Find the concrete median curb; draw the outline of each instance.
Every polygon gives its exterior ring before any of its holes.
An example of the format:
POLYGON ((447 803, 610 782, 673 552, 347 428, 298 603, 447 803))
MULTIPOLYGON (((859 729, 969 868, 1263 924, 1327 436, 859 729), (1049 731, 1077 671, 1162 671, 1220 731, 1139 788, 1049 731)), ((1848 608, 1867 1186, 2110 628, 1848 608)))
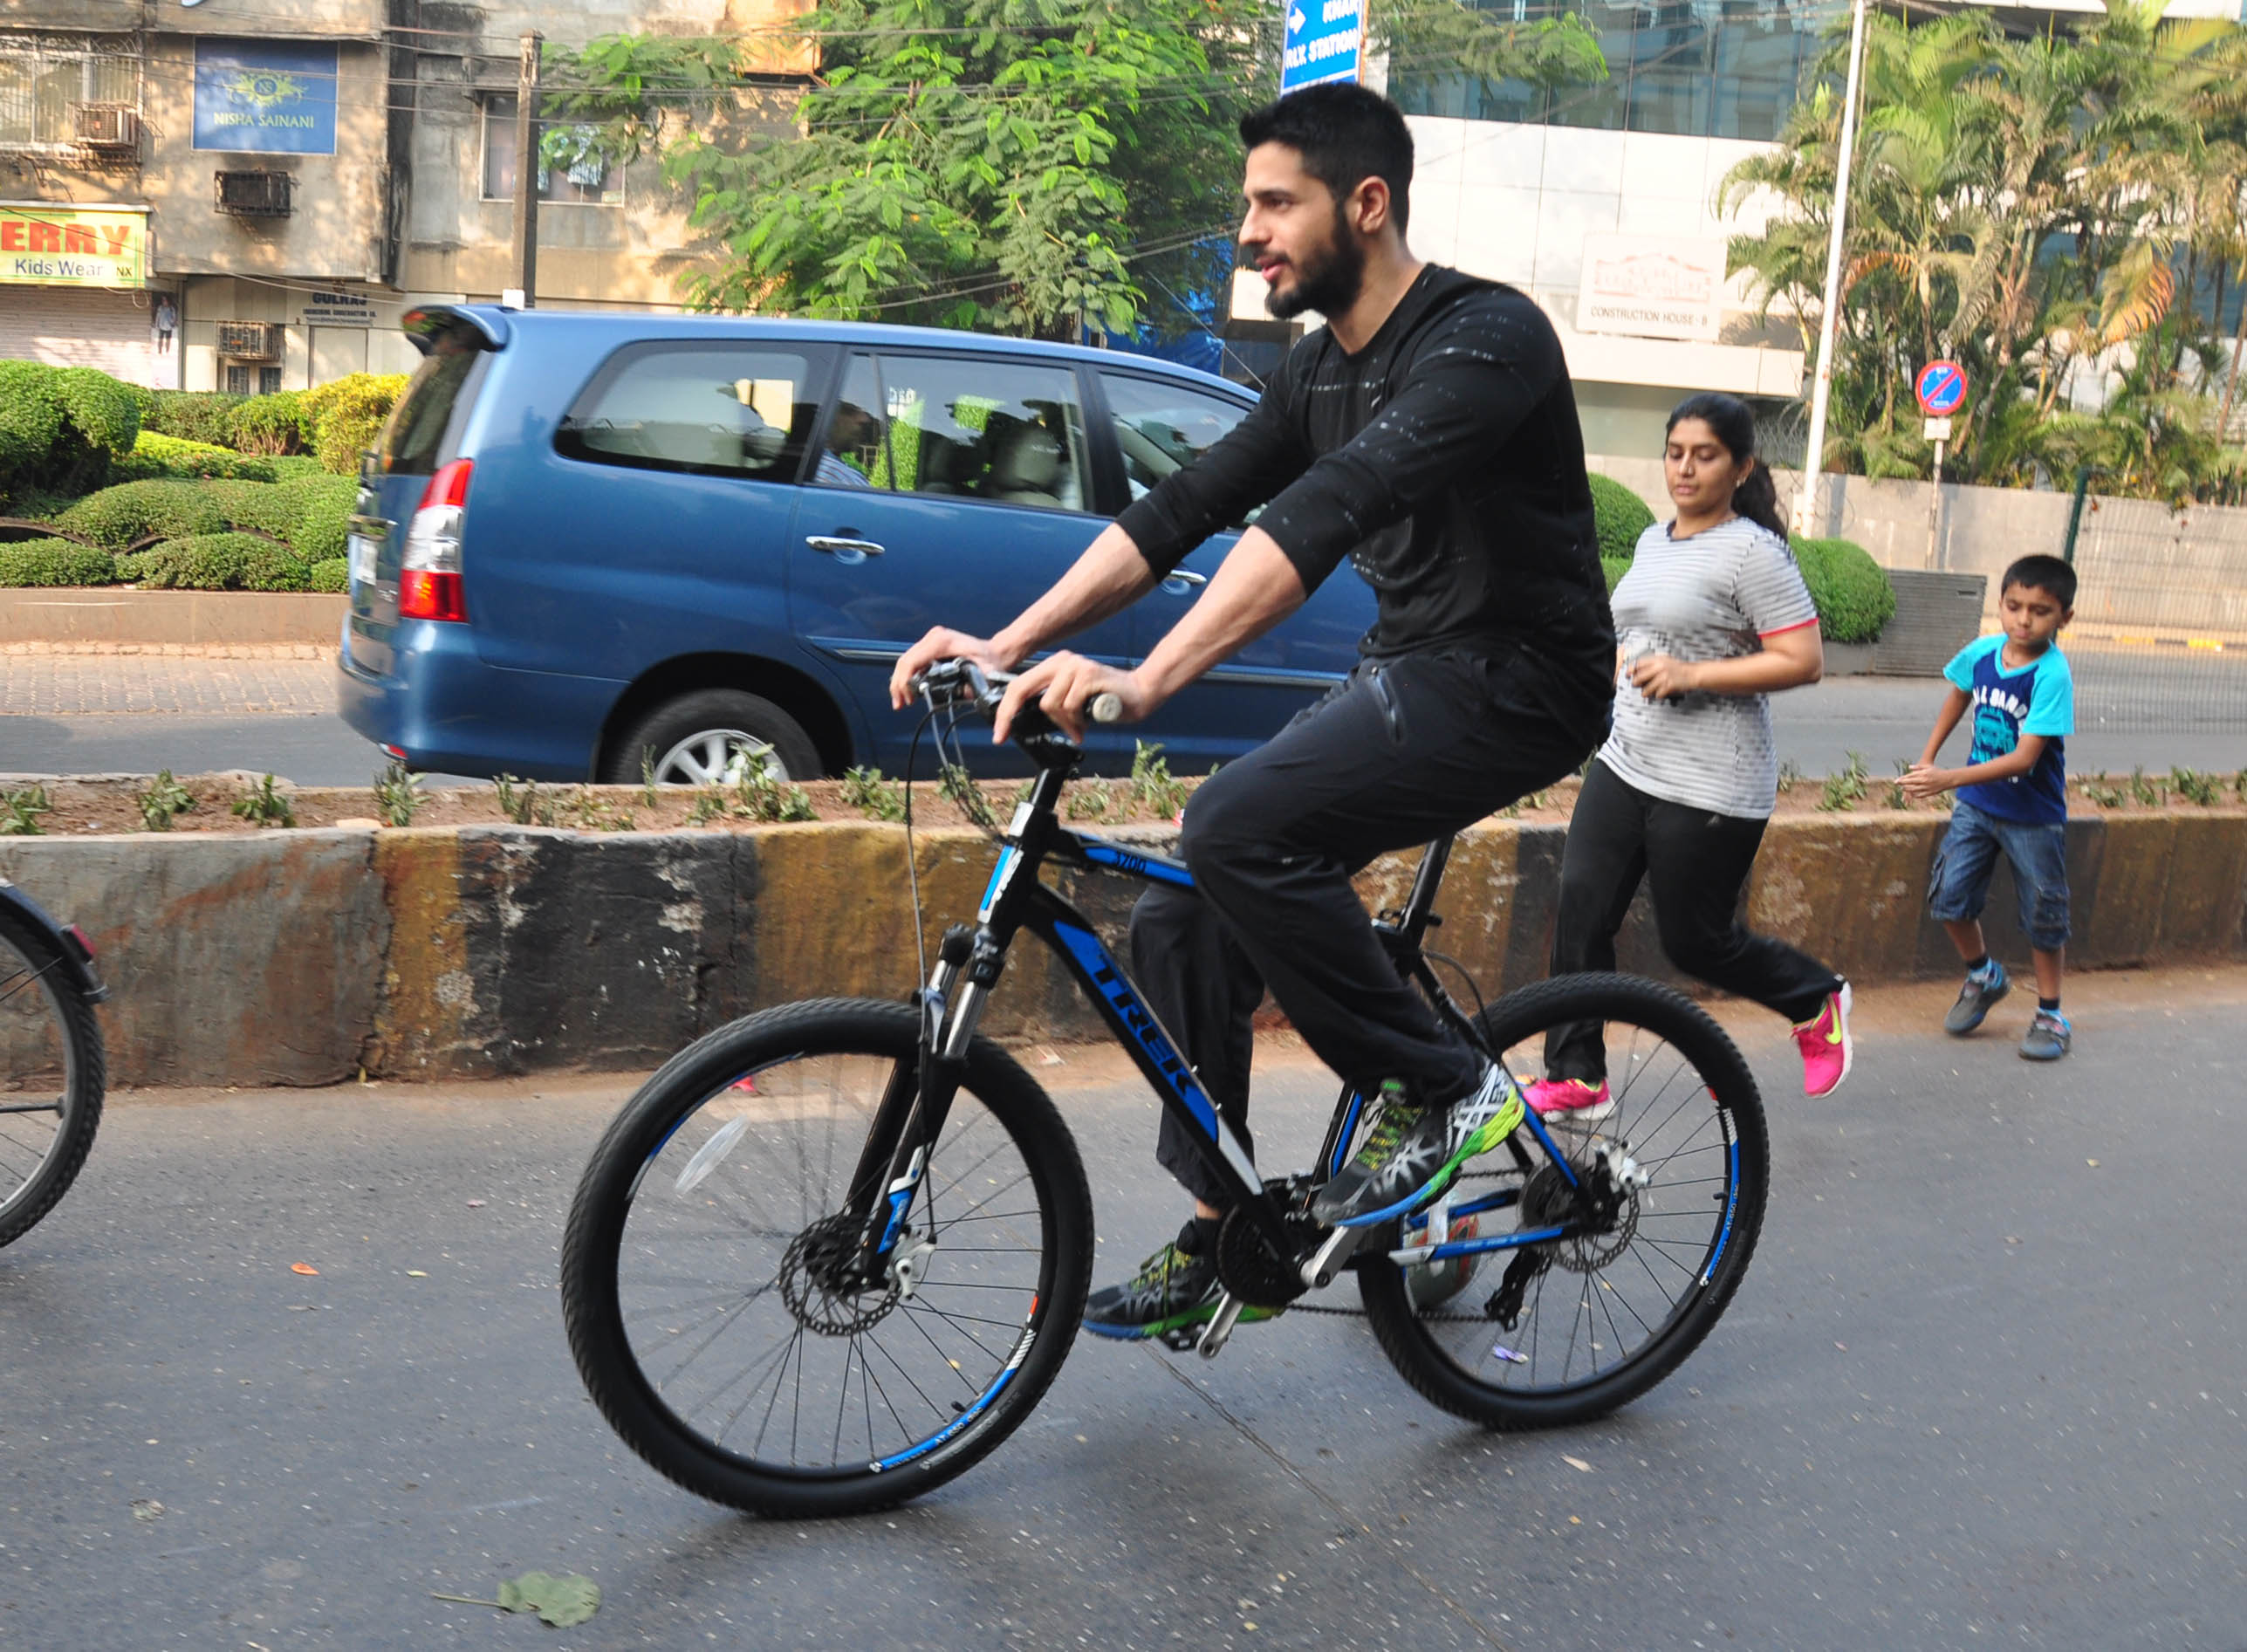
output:
MULTIPOLYGON (((0 840, 0 871, 92 935, 116 995, 103 1018, 119 1085, 318 1085, 359 1075, 439 1080, 572 1068, 650 1067, 698 1034, 758 1008, 816 995, 903 996, 917 973, 898 826, 827 823, 722 832, 594 833, 501 826, 0 840)), ((1924 908, 1925 876, 1944 821, 1935 812, 1785 817, 1773 822, 1745 901, 1750 922, 1809 949, 1853 980, 1867 983, 1948 975, 1956 960, 1924 908)), ((2068 832, 2077 968, 2120 967, 2247 956, 2247 811, 2199 810, 2075 819, 2068 832)), ((1544 973, 1565 829, 1493 821, 1461 837, 1432 943, 1459 960, 1490 996, 1544 973)), ((1041 948, 1019 947, 985 1025, 1004 1038, 1066 1039, 1095 1033, 1093 1016, 1041 948)), ((949 828, 919 834, 918 864, 930 935, 973 912, 993 855, 981 833, 949 828)), ((1063 884, 1118 945, 1134 889, 1119 880, 1065 874, 1063 884)), ((1622 967, 1672 980, 1642 897, 1619 942, 1622 967)), ((2008 872, 1999 870, 1986 921, 1999 956, 2025 960, 2008 872)), ((1408 854, 1369 867, 1360 887, 1375 909, 1401 902, 1413 868, 1408 854)))

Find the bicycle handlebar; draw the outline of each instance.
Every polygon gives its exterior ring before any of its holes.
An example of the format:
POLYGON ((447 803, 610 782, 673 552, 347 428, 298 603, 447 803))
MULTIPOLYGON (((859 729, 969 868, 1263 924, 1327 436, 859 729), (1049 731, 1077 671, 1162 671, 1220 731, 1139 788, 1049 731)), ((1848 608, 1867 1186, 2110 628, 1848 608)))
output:
MULTIPOLYGON (((1014 679, 1014 673, 987 673, 966 658, 938 661, 910 681, 909 686, 934 709, 946 705, 970 709, 987 717, 994 714, 1008 686, 1014 679)), ((1120 721, 1124 711, 1120 697, 1106 690, 1093 696, 1086 707, 1091 721, 1106 725, 1120 721)), ((1024 706, 1017 715, 1017 720, 1035 719, 1031 728, 1040 732, 1051 728, 1050 721, 1035 707, 1024 706)))

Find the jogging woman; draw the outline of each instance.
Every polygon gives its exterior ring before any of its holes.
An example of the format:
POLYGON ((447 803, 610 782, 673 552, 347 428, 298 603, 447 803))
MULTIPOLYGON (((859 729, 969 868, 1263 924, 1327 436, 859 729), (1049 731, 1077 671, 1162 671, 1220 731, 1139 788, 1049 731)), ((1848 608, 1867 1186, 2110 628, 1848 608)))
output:
MULTIPOLYGON (((1552 967, 1555 974, 1614 969, 1614 941, 1642 877, 1649 881, 1661 948, 1675 968, 1788 1017, 1802 1052, 1806 1094, 1831 1093, 1851 1067, 1848 985, 1824 965, 1789 944, 1749 931, 1737 919, 1739 899, 1776 801, 1777 763, 1767 695, 1819 680, 1824 661, 1817 611, 1788 547, 1770 472, 1757 460, 1753 414, 1737 397, 1703 393, 1680 403, 1669 418, 1663 463, 1675 520, 1647 528, 1612 599, 1620 659, 1613 730, 1589 768, 1566 837, 1552 967)), ((1545 1078, 1527 1090, 1539 1114, 1599 1117, 1610 1107, 1601 1027, 1586 1022, 1548 1036, 1545 1078)))

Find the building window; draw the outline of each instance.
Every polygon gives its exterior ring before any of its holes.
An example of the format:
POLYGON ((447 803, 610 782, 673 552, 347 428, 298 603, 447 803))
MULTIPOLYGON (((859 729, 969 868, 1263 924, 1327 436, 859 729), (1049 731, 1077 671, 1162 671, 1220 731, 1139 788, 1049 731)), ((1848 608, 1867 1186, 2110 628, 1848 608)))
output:
MULTIPOLYGON (((547 126, 544 130, 550 134, 558 130, 567 134, 572 155, 561 164, 539 169, 538 197, 542 202, 596 203, 613 200, 606 181, 606 162, 594 144, 596 128, 586 125, 547 126)), ((510 93, 488 97, 484 102, 482 194, 486 200, 513 200, 517 174, 517 98, 510 93)))
POLYGON ((261 366, 242 363, 228 363, 223 366, 222 388, 229 394, 272 394, 283 388, 283 368, 278 366, 261 366))
POLYGON ((1603 83, 1545 89, 1514 81, 1487 87, 1435 68, 1393 72, 1391 93, 1408 113, 1563 127, 1776 141, 1819 47, 1818 22, 1804 5, 1782 0, 1591 0, 1587 4, 1562 4, 1552 0, 1469 0, 1516 22, 1576 13, 1596 33, 1610 73, 1603 83))
POLYGON ((64 47, 43 42, 31 45, 0 44, 0 147, 66 147, 79 141, 73 106, 92 103, 139 106, 139 58, 116 52, 95 51, 91 44, 64 47))

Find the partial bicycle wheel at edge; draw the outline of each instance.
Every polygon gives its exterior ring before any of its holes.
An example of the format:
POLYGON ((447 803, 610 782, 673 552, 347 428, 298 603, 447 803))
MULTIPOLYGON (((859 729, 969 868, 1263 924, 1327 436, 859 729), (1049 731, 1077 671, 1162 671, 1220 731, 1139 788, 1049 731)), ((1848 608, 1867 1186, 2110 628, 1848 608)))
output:
POLYGON ((561 1269, 570 1345, 591 1394, 619 1435, 654 1468, 697 1494, 756 1514, 826 1517, 887 1507, 929 1490, 970 1467, 1020 1424, 1059 1370, 1081 1316, 1091 1268, 1092 1212, 1082 1164, 1064 1123, 1040 1086, 992 1042, 972 1041, 957 1099, 928 1156, 898 1249, 918 1262, 909 1292, 894 1274, 880 1289, 837 1294, 822 1284, 821 1247, 857 1235, 841 1212, 884 1086, 911 1083, 917 1062, 917 1014, 908 1005, 830 999, 782 1006, 730 1025, 689 1045, 652 1078, 615 1120, 589 1162, 569 1217, 561 1269))
MULTIPOLYGON (((1505 995, 1478 1020, 1490 1047, 1524 1086, 1543 1076, 1545 1033, 1558 1026, 1602 1023, 1612 1111, 1600 1118, 1555 1114, 1547 1128, 1581 1176, 1605 1159, 1628 1189, 1602 1231, 1475 1257, 1472 1277, 1422 1307, 1412 1302, 1408 1271, 1381 1258, 1360 1265, 1360 1297, 1383 1350, 1418 1392, 1452 1413, 1502 1430, 1572 1424, 1604 1415, 1644 1394, 1675 1369, 1709 1333, 1738 1287, 1757 1239, 1768 1188, 1768 1146, 1759 1093, 1736 1045, 1709 1016, 1675 991, 1634 977, 1599 974, 1558 977, 1505 995)), ((1565 1185, 1535 1146, 1527 1177, 1503 1148, 1469 1162, 1449 1198, 1454 1206, 1489 1198, 1498 1207, 1452 1223, 1475 1222, 1478 1237, 1552 1225, 1568 1206, 1565 1185)))
POLYGON ((0 913, 0 1247, 13 1242, 44 1218, 67 1190, 85 1162, 98 1128, 105 1092, 105 1052, 93 1007, 75 990, 49 936, 0 913))

